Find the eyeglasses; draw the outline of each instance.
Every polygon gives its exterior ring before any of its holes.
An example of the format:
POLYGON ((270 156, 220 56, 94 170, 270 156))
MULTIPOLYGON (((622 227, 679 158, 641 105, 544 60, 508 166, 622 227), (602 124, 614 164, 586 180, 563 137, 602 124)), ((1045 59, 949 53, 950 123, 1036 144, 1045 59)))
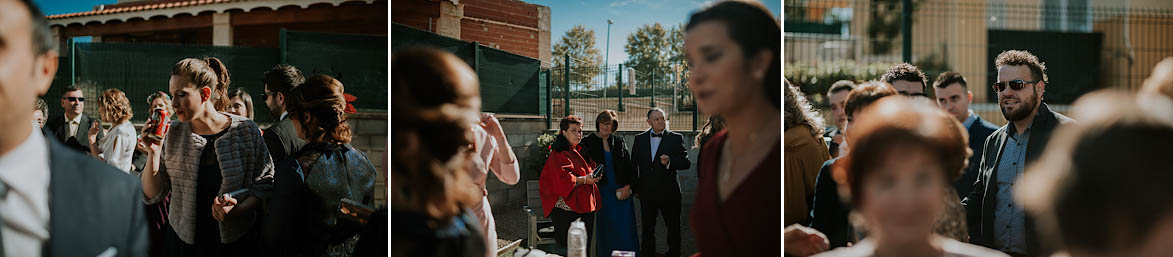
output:
POLYGON ((267 97, 274 96, 279 92, 275 92, 269 91, 268 92, 264 92, 262 93, 264 97, 267 97))
POLYGON ((62 99, 66 100, 70 102, 84 102, 86 98, 82 97, 63 97, 62 99))
POLYGON ((992 87, 995 92, 1000 92, 1004 91, 1007 87, 1016 91, 1020 90, 1027 84, 1033 84, 1041 81, 1040 80, 1030 81, 1026 81, 1019 79, 1014 80, 1007 82, 998 82, 993 84, 992 87))

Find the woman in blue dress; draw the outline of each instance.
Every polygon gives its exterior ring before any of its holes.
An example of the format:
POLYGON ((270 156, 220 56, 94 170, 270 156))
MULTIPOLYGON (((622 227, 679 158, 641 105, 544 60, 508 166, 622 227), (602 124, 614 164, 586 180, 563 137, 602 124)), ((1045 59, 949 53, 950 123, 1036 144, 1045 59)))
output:
POLYGON ((605 172, 599 184, 599 190, 602 196, 601 207, 597 214, 595 225, 596 250, 597 256, 610 256, 613 250, 638 252, 639 246, 633 202, 630 198, 631 194, 630 184, 635 181, 634 168, 631 164, 631 157, 621 137, 613 134, 617 129, 617 113, 612 110, 604 110, 595 118, 597 132, 586 137, 582 141, 582 145, 586 148, 588 155, 594 162, 604 164, 605 172))

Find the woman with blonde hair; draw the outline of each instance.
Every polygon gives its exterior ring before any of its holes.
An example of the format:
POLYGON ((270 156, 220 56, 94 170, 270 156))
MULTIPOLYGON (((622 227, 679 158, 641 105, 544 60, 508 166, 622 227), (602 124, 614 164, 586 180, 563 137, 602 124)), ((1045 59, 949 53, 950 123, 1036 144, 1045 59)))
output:
POLYGON ((97 136, 101 128, 96 120, 88 132, 89 139, 99 143, 90 145, 90 153, 97 158, 119 169, 129 173, 132 168, 132 157, 137 142, 137 138, 134 126, 130 123, 133 113, 129 101, 124 93, 118 89, 112 88, 104 91, 98 98, 98 110, 100 118, 103 122, 115 124, 100 141, 97 136))

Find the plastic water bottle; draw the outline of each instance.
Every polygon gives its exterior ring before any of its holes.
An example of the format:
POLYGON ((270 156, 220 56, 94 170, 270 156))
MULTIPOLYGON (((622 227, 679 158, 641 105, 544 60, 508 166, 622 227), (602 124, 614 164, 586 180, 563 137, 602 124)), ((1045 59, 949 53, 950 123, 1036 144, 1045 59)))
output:
POLYGON ((568 232, 568 257, 587 257, 587 232, 585 227, 585 223, 580 220, 582 219, 576 219, 571 225, 568 232))

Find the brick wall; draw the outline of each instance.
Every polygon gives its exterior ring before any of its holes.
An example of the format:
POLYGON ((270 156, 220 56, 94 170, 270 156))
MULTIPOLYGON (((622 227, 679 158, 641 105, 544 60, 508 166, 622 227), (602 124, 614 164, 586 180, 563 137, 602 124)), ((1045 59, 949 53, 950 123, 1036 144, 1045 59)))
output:
POLYGON ((442 10, 453 4, 447 1, 403 0, 392 0, 392 22, 403 24, 415 28, 472 42, 477 42, 482 45, 541 60, 549 60, 550 40, 548 7, 514 0, 466 0, 454 7, 461 10, 452 12, 459 15, 459 33, 442 33, 437 28, 437 24, 449 17, 441 17, 442 10))

